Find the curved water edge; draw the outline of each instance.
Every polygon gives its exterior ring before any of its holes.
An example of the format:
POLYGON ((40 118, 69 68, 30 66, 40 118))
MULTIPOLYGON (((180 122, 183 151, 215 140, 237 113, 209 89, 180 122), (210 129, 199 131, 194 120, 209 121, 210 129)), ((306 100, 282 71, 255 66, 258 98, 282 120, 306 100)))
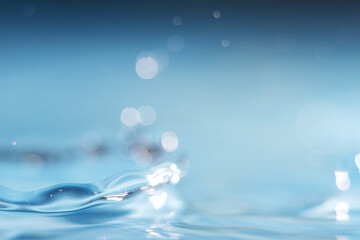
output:
POLYGON ((165 163, 145 172, 134 172, 120 173, 97 183, 89 184, 61 184, 34 191, 26 192, 17 191, 0 186, 0 211, 21 212, 50 213, 55 213, 76 212, 85 209, 106 204, 124 202, 136 195, 141 194, 149 195, 149 199, 153 202, 154 208, 160 208, 162 198, 166 198, 163 192, 159 194, 159 190, 164 186, 169 184, 173 185, 177 184, 184 174, 175 163, 165 163))

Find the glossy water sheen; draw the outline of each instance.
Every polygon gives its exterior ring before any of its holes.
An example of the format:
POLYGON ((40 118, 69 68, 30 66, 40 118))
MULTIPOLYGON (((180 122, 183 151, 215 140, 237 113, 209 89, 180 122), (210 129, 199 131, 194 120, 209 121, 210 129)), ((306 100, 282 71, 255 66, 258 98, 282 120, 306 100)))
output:
MULTIPOLYGON (((122 173, 93 184, 61 184, 30 192, 16 191, 1 186, 0 203, 0 233, 3 239, 107 239, 144 239, 148 238, 157 239, 334 239, 339 240, 356 239, 360 232, 357 227, 360 222, 355 196, 351 197, 353 210, 350 215, 347 213, 335 215, 333 205, 337 205, 337 199, 333 198, 323 203, 318 203, 298 209, 271 214, 250 212, 238 213, 235 208, 233 212, 212 214, 208 205, 208 212, 193 207, 181 198, 175 186, 184 175, 175 163, 164 163, 147 171, 122 173)), ((223 203, 211 208, 221 208, 223 203)))

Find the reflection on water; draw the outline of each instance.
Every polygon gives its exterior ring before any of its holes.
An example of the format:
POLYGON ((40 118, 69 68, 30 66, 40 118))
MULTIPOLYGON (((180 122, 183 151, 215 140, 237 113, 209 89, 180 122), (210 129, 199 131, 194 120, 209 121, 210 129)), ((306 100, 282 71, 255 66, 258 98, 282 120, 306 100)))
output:
POLYGON ((357 75, 359 26, 357 6, 341 9, 341 5, 314 5, 257 1, 127 1, 79 1, 64 4, 60 1, 0 2, 1 31, 0 46, 1 111, 0 126, 0 239, 195 239, 325 239, 346 240, 359 238, 360 208, 360 155, 359 100, 357 75))
MULTIPOLYGON (((166 155, 177 147, 177 136, 171 132, 164 132, 158 144, 146 142, 141 131, 130 131, 122 143, 126 154, 142 168, 149 168, 144 171, 130 171, 121 173, 93 184, 62 184, 33 191, 17 191, 2 187, 0 197, 0 220, 2 224, 0 231, 4 239, 79 239, 83 238, 106 239, 129 239, 138 238, 161 239, 326 239, 351 239, 359 234, 358 230, 360 206, 356 192, 351 192, 349 171, 335 171, 334 177, 335 185, 340 193, 322 201, 308 202, 295 210, 283 209, 281 200, 273 206, 277 209, 267 214, 257 212, 250 208, 239 214, 235 208, 233 212, 212 213, 190 204, 191 196, 181 196, 176 186, 184 176, 189 163, 187 159, 172 160, 166 155), (154 152, 155 147, 149 148, 152 144, 159 149, 154 152)), ((11 163, 17 165, 23 161, 41 161, 45 172, 52 168, 62 166, 61 157, 55 162, 48 156, 73 156, 80 156, 78 151, 67 149, 62 151, 38 152, 26 150, 27 157, 11 163), (68 154, 58 154, 64 151, 68 154)), ((118 152, 111 150, 111 144, 105 144, 97 134, 87 134, 82 140, 83 153, 101 156, 105 154, 117 156, 118 152), (92 151, 98 145, 102 145, 107 152, 92 151)), ((219 201, 214 207, 204 201, 203 205, 217 209, 221 209, 228 203, 219 201)), ((14 159, 23 154, 20 147, 7 155, 14 159)), ((82 164, 78 165, 64 161, 67 165, 77 168, 74 172, 81 171, 82 164)), ((357 163, 358 155, 354 161, 357 163)))

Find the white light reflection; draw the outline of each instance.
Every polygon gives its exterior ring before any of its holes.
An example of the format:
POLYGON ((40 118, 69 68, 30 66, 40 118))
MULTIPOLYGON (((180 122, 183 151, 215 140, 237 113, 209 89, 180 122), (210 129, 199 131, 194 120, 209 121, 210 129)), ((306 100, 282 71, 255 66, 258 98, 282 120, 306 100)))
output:
POLYGON ((217 19, 221 17, 221 12, 217 10, 213 12, 213 17, 217 19))
POLYGON ((335 171, 336 182, 336 186, 337 186, 339 190, 343 191, 347 191, 350 187, 351 183, 350 184, 350 180, 348 176, 348 172, 344 171, 335 171))
POLYGON ((157 232, 156 231, 157 227, 156 226, 153 226, 149 227, 149 228, 145 230, 148 234, 147 233, 147 238, 165 239, 166 239, 166 237, 157 232))
POLYGON ((182 37, 180 35, 174 34, 175 35, 171 35, 168 39, 167 44, 168 49, 173 52, 178 52, 182 50, 184 46, 184 41, 182 37))
POLYGON ((125 108, 121 113, 121 114, 120 118, 122 122, 125 126, 132 127, 137 125, 140 121, 140 119, 139 114, 137 110, 133 108, 125 108))
POLYGON ((164 132, 162 135, 161 140, 162 146, 164 150, 168 152, 172 152, 176 150, 178 147, 178 139, 175 133, 171 132, 164 132))
POLYGON ((350 219, 349 214, 348 216, 349 210, 349 204, 346 202, 338 202, 336 205, 335 209, 334 209, 336 213, 336 220, 339 221, 349 221, 350 219))
POLYGON ((16 146, 17 144, 16 140, 15 142, 14 140, 12 143, 13 146, 16 146))
POLYGON ((138 59, 136 63, 136 72, 139 77, 143 79, 151 79, 155 77, 157 75, 159 68, 158 62, 154 58, 150 57, 143 57, 139 59, 138 59))
POLYGON ((221 41, 221 45, 226 48, 226 46, 227 48, 230 44, 229 40, 225 39, 221 41))
POLYGON ((139 115, 140 119, 140 123, 145 126, 149 126, 153 124, 155 122, 156 118, 156 113, 154 109, 150 106, 141 106, 138 110, 139 115))
POLYGON ((145 230, 147 233, 147 238, 164 239, 181 239, 179 238, 184 235, 177 233, 171 231, 171 229, 164 228, 160 228, 156 226, 151 226, 145 230))
POLYGON ((149 200, 152 204, 154 208, 154 209, 158 210, 162 208, 166 202, 167 198, 167 193, 165 192, 159 192, 154 195, 150 197, 149 196, 149 200))
POLYGON ((146 176, 150 186, 153 187, 169 182, 172 184, 177 184, 181 178, 182 174, 181 170, 179 169, 178 168, 176 164, 172 164, 171 163, 170 168, 161 168, 157 169, 154 173, 146 176))
POLYGON ((360 173, 360 154, 357 154, 355 157, 355 163, 357 167, 359 170, 360 173))
POLYGON ((182 18, 177 16, 173 18, 172 22, 174 26, 180 26, 182 23, 182 18))
POLYGON ((150 186, 154 187, 164 183, 168 182, 170 178, 172 175, 172 171, 166 168, 160 168, 156 170, 155 173, 151 174, 152 175, 147 175, 146 177, 148 181, 150 186))
POLYGON ((116 194, 108 195, 104 197, 106 200, 115 201, 121 201, 129 194, 126 192, 122 193, 120 193, 116 194))

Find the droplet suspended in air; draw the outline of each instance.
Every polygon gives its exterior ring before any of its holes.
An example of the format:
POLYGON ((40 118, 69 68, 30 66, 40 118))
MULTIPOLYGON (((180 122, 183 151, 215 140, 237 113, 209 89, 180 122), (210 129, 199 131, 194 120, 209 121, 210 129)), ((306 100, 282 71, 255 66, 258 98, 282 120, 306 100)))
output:
POLYGON ((151 57, 143 57, 139 59, 138 59, 136 63, 136 72, 139 77, 143 79, 151 79, 155 77, 157 75, 159 68, 158 62, 153 58, 151 57))
POLYGON ((178 147, 178 139, 175 133, 171 132, 164 132, 162 135, 161 140, 162 146, 164 150, 168 152, 172 152, 176 150, 178 147))
POLYGON ((221 45, 226 48, 226 46, 227 48, 230 44, 229 40, 225 39, 224 38, 221 42, 221 45))
POLYGON ((131 127, 135 126, 139 123, 140 119, 139 114, 137 110, 133 108, 125 108, 121 113, 120 118, 122 122, 125 126, 131 127))
POLYGON ((221 17, 221 12, 217 10, 213 12, 213 17, 217 19, 221 17))

